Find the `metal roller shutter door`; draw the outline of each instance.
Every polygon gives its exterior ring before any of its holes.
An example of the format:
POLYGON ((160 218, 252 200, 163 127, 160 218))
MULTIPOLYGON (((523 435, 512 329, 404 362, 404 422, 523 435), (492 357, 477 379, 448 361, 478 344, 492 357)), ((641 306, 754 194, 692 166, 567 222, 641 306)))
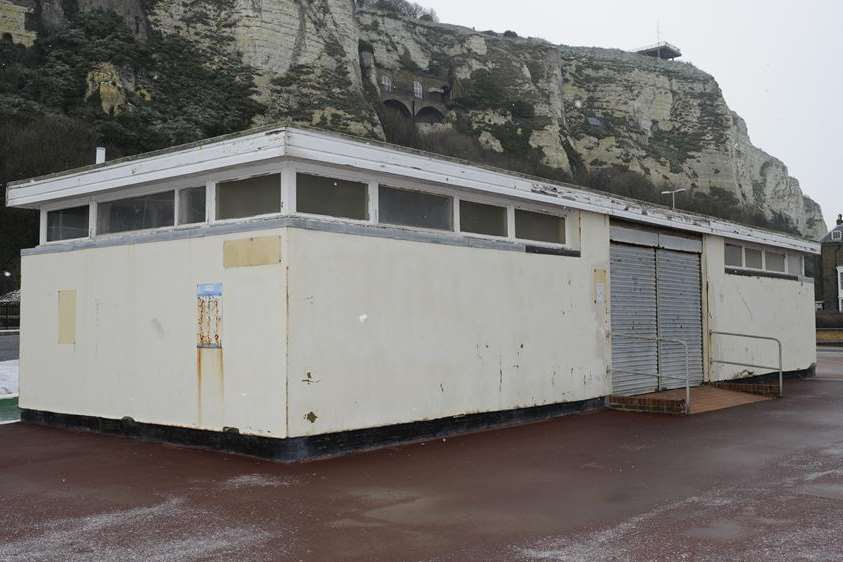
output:
POLYGON ((611 306, 613 395, 634 395, 656 390, 657 380, 654 376, 648 376, 634 373, 655 374, 658 370, 658 351, 656 342, 645 341, 626 338, 620 334, 631 334, 656 338, 658 331, 657 298, 656 293, 656 266, 655 251, 651 248, 611 243, 611 268, 610 301, 611 306))
MULTIPOLYGON (((688 345, 688 355, 690 382, 692 387, 703 383, 701 276, 701 267, 699 254, 657 249, 656 254, 657 294, 658 302, 658 324, 660 337, 684 340, 688 345)), ((662 382, 662 388, 680 388, 685 386, 685 357, 683 345, 662 341, 659 345, 659 367, 662 374, 683 379, 665 378, 662 382)))

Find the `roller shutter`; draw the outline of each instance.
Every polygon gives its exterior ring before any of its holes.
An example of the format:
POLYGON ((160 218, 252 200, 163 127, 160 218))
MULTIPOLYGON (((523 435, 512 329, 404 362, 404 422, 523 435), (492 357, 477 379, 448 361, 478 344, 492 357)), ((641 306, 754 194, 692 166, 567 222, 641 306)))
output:
MULTIPOLYGON (((688 345, 689 373, 692 387, 703 383, 702 334, 701 271, 699 254, 660 249, 656 251, 656 264, 659 337, 684 340, 688 345)), ((685 360, 684 349, 680 344, 661 342, 659 346, 659 365, 661 374, 685 378, 685 360)), ((679 388, 685 386, 684 381, 671 378, 662 380, 662 388, 679 388)))
POLYGON ((683 345, 677 343, 640 340, 628 336, 680 339, 688 344, 688 361, 691 386, 703 383, 702 294, 700 253, 701 244, 697 241, 646 231, 625 232, 618 230, 624 241, 611 243, 611 304, 613 395, 635 395, 659 390, 684 387, 685 357, 683 345), (670 377, 656 378, 656 373, 670 377))
POLYGON ((658 372, 658 347, 655 341, 646 341, 623 337, 622 333, 656 338, 658 331, 655 252, 653 248, 613 243, 611 247, 611 285, 610 293, 612 337, 613 395, 634 395, 656 390, 657 378, 646 375, 658 372))

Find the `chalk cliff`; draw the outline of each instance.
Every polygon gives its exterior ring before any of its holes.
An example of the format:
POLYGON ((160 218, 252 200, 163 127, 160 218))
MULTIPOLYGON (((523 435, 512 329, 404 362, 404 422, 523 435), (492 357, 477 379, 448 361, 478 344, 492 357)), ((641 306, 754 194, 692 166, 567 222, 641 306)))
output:
MULTIPOLYGON (((783 163, 752 144, 743 120, 728 108, 715 78, 689 64, 661 60, 617 50, 556 45, 542 40, 399 17, 390 13, 355 9, 353 0, 74 0, 0 0, 0 34, 19 44, 30 46, 38 32, 65 25, 79 13, 98 8, 116 11, 140 41, 154 33, 177 35, 200 45, 223 45, 253 71, 255 98, 261 105, 251 122, 291 122, 426 147, 426 136, 456 155, 600 188, 601 171, 624 169, 637 173, 658 190, 666 186, 689 189, 688 201, 705 201, 709 207, 687 207, 715 213, 714 201, 733 201, 766 219, 771 226, 795 229, 809 238, 819 238, 827 231, 819 206, 804 194, 783 163)), ((132 98, 118 91, 139 89, 145 80, 110 60, 91 61, 86 99, 101 89, 102 111, 119 114, 132 98)), ((142 91, 138 103, 155 103, 155 92, 142 91)))

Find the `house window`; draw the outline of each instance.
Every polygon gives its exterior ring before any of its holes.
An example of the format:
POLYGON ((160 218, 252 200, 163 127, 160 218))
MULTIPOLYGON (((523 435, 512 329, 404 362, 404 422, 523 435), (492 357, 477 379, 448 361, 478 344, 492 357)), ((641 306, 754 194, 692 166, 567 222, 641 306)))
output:
POLYGON ((817 274, 821 267, 819 267, 819 257, 811 255, 812 256, 803 256, 802 260, 804 275, 807 278, 816 279, 818 275, 817 274))
POLYGON ((566 240, 565 233, 565 219, 562 217, 541 213, 516 209, 515 212, 515 236, 519 239, 560 244, 564 244, 566 240))
POLYGON ((461 200, 459 203, 460 225, 461 232, 465 232, 497 236, 507 236, 507 211, 505 207, 483 204, 461 200))
POLYGON ((174 191, 167 191, 148 195, 103 202, 99 202, 97 206, 97 233, 104 234, 174 226, 174 191))
POLYGON ((216 190, 216 218, 220 220, 242 218, 277 213, 281 211, 280 175, 274 174, 244 179, 218 183, 216 190))
POLYGON ((417 80, 413 82, 413 88, 414 96, 419 99, 423 99, 423 87, 421 82, 417 80))
POLYGON ((70 208, 47 212, 47 241, 55 241, 82 238, 89 236, 89 205, 70 208))
POLYGON ((745 265, 747 268, 763 270, 763 264, 762 251, 757 249, 751 248, 745 248, 745 265))
POLYGON ((726 266, 737 267, 743 267, 743 247, 731 244, 725 244, 725 262, 726 266))
POLYGON ((206 221, 206 188, 202 185, 201 187, 187 188, 179 191, 179 210, 178 225, 202 223, 206 221))
POLYGON ((381 185, 379 189, 379 219, 382 223, 435 229, 440 230, 452 230, 452 201, 450 197, 415 191, 393 188, 381 185))
POLYGON ((382 90, 387 93, 392 92, 393 86, 392 80, 390 76, 384 75, 381 78, 381 82, 382 90))
POLYGON ((306 174, 297 174, 296 191, 296 210, 299 212, 362 220, 368 219, 368 184, 306 174))
POLYGON ((836 241, 840 241, 843 237, 843 231, 839 230, 836 230, 832 231, 832 240, 836 241))
POLYGON ((785 254, 774 252, 768 250, 765 252, 766 266, 766 270, 772 272, 785 273, 786 269, 786 258, 785 254))

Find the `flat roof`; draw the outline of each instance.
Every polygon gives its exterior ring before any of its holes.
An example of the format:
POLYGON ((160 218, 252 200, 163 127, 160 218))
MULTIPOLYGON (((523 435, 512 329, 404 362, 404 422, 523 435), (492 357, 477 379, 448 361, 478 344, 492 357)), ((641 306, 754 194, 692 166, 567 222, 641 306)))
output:
POLYGON ((58 173, 10 183, 5 196, 9 207, 39 208, 47 203, 93 195, 129 187, 242 165, 290 158, 403 177, 483 193, 493 194, 602 214, 628 221, 770 245, 815 254, 821 252, 819 243, 786 234, 744 225, 713 217, 671 209, 667 207, 577 186, 519 174, 466 161, 372 140, 313 129, 271 126, 246 131, 58 173))

